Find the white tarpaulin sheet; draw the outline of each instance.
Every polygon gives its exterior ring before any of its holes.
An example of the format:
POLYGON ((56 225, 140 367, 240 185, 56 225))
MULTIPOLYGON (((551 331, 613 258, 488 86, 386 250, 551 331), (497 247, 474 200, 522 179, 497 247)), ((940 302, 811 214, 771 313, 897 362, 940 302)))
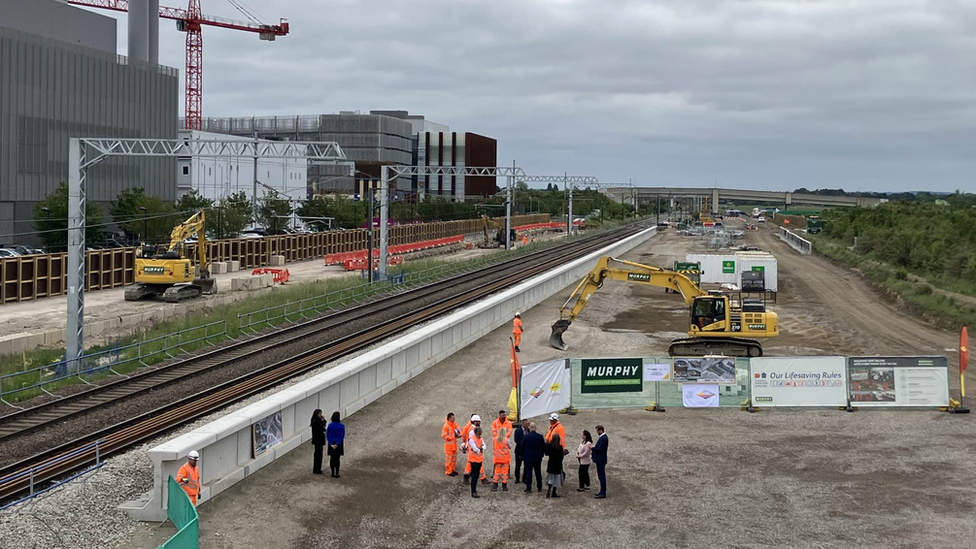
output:
POLYGON ((719 391, 719 386, 716 384, 682 384, 682 398, 684 407, 695 408, 704 408, 719 407, 720 398, 719 391))
POLYGON ((520 418, 530 418, 540 416, 569 407, 571 403, 571 378, 568 360, 558 360, 547 362, 523 365, 520 384, 520 418))
POLYGON ((846 406, 847 400, 846 357, 763 357, 750 359, 752 379, 752 398, 754 406, 846 406))

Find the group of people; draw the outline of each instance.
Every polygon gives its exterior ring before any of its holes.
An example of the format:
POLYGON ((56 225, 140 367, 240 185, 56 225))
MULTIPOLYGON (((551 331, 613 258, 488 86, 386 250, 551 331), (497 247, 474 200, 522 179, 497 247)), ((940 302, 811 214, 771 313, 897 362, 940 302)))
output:
MULTIPOLYGON (((525 483, 524 492, 532 493, 533 475, 538 492, 542 492, 542 462, 547 457, 546 472, 547 498, 560 497, 558 490, 565 482, 564 460, 567 455, 565 427, 561 424, 557 412, 549 415, 549 427, 545 435, 540 434, 535 423, 523 418, 520 427, 514 428, 505 410, 499 410, 497 419, 492 422, 490 434, 492 446, 492 491, 508 491, 512 454, 511 439, 514 439, 515 468, 514 472, 515 484, 525 483)), ((445 463, 445 475, 452 477, 457 476, 458 449, 467 457, 463 473, 463 482, 470 486, 472 498, 480 498, 477 491, 479 483, 487 485, 489 481, 484 462, 488 445, 485 441, 481 417, 474 413, 467 424, 462 427, 456 422, 455 414, 451 412, 447 416, 440 435, 444 441, 445 463)), ((584 430, 576 454, 579 465, 579 492, 589 491, 590 487, 589 466, 595 463, 600 487, 595 499, 606 498, 606 469, 609 440, 603 425, 596 425, 597 439, 595 443, 589 430, 584 430)))
POLYGON ((323 447, 327 447, 327 453, 330 457, 331 478, 340 478, 339 472, 340 468, 340 459, 344 452, 345 426, 341 423, 339 411, 335 411, 331 416, 331 420, 328 424, 321 409, 316 409, 313 413, 310 424, 312 437, 311 443, 314 447, 313 466, 313 474, 322 474, 323 447))

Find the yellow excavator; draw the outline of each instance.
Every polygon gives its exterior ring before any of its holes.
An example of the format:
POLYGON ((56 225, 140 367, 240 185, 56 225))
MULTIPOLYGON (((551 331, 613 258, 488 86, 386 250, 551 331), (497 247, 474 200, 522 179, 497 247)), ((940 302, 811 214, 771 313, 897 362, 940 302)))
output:
POLYGON ((689 337, 672 340, 668 350, 671 356, 704 356, 708 355, 762 357, 762 344, 756 338, 776 337, 779 332, 776 312, 766 311, 761 300, 745 300, 740 304, 734 304, 729 297, 718 292, 707 292, 698 287, 689 277, 677 272, 604 256, 576 288, 559 311, 559 320, 553 324, 550 344, 557 349, 565 350, 569 347, 562 341, 562 336, 581 312, 594 292, 601 288, 607 278, 666 288, 682 295, 691 313, 689 337))
POLYGON ((168 249, 162 253, 147 252, 135 260, 135 285, 126 289, 124 296, 126 301, 135 301, 148 296, 161 296, 168 302, 174 303, 205 294, 215 294, 217 290, 216 281, 210 276, 206 245, 204 212, 200 211, 173 229, 168 249), (198 238, 196 249, 199 260, 195 270, 192 260, 185 255, 186 240, 195 234, 198 238))
MULTIPOLYGON (((500 221, 491 218, 486 215, 482 215, 484 237, 484 241, 481 248, 496 248, 505 246, 505 224, 504 220, 500 221), (494 230, 494 238, 492 238, 492 230, 494 230)), ((517 240, 515 231, 511 230, 510 240, 513 244, 517 240)))

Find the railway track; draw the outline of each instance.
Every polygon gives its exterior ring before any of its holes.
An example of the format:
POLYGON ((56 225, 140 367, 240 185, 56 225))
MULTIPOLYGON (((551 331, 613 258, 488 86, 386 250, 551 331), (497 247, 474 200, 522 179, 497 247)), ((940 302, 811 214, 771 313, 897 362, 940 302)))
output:
POLYGON ((465 305, 604 246, 609 242, 637 232, 635 226, 545 250, 359 306, 176 362, 158 370, 83 392, 68 400, 60 400, 0 418, 4 428, 9 418, 21 428, 11 427, 1 439, 8 444, 18 435, 28 436, 31 431, 146 392, 256 353, 278 348, 357 318, 364 318, 395 305, 399 307, 432 298, 437 299, 419 308, 383 321, 294 356, 265 366, 236 378, 48 449, 0 469, 0 501, 9 499, 28 488, 30 482, 26 472, 34 468, 33 485, 57 478, 87 465, 95 459, 96 448, 81 449, 98 439, 101 458, 120 451, 303 373, 465 305), (492 280, 457 294, 438 297, 438 292, 447 292, 463 283, 483 278, 490 273, 492 280), (511 270, 513 264, 520 265, 512 272, 498 276, 498 271, 511 270))

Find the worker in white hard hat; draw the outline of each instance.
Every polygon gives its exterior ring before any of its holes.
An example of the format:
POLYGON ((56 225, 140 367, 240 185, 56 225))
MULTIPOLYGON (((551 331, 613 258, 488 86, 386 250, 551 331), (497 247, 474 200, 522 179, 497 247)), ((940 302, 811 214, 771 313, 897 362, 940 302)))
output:
POLYGON ((523 326, 521 317, 520 312, 517 311, 514 316, 513 322, 513 326, 514 346, 516 352, 520 352, 520 347, 521 337, 523 330, 523 326))
MULTIPOLYGON (((472 414, 471 418, 461 431, 462 451, 467 457, 467 450, 469 447, 471 437, 475 428, 481 426, 481 417, 477 414, 472 414)), ((471 462, 467 459, 464 471, 463 480, 463 484, 468 484, 469 478, 471 471, 471 462)), ((486 471, 483 467, 480 472, 480 478, 483 484, 488 482, 486 471)))
POLYGON ((200 494, 200 470, 198 466, 199 454, 196 450, 191 450, 188 455, 186 463, 179 469, 176 479, 190 499, 192 504, 196 506, 197 500, 200 494))
POLYGON ((545 438, 545 442, 550 443, 554 434, 558 435, 560 443, 565 453, 566 435, 565 428, 559 421, 559 415, 554 412, 549 415, 550 425, 545 438))

